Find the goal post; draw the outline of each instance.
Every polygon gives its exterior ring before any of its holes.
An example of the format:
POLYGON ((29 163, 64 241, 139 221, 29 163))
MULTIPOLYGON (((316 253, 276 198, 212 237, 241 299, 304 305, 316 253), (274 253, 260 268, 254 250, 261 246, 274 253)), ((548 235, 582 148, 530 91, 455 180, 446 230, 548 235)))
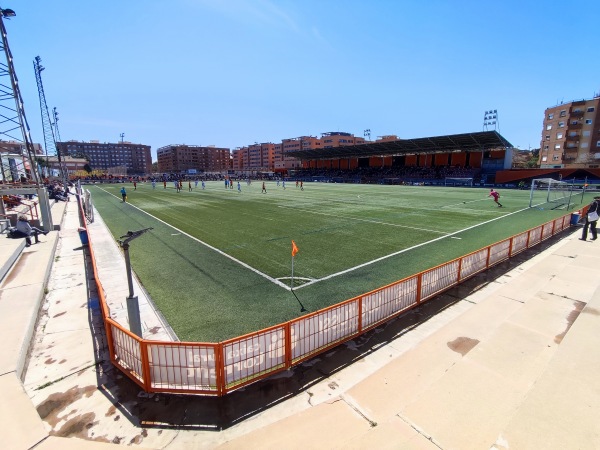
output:
POLYGON ((557 180, 550 178, 542 178, 532 180, 531 187, 529 207, 538 207, 542 205, 548 204, 550 209, 569 209, 571 202, 573 192, 575 189, 574 181, 570 183, 566 181, 557 180))
POLYGON ((468 186, 472 187, 473 185, 473 178, 471 177, 462 177, 464 178, 456 177, 445 177, 445 186, 468 186))

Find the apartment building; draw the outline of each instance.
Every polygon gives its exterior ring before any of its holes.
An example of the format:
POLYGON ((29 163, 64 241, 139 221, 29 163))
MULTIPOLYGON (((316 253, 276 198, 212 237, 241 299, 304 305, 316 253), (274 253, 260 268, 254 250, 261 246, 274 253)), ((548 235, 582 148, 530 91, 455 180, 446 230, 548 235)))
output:
POLYGON ((57 149, 62 155, 69 156, 76 158, 85 158, 89 160, 89 164, 93 170, 98 170, 110 173, 112 169, 119 168, 119 171, 124 167, 129 175, 139 175, 150 174, 152 170, 151 147, 147 145, 130 143, 126 141, 115 143, 101 143, 98 141, 93 140, 88 142, 77 141, 57 142, 57 149))
POLYGON ((230 148, 218 148, 214 146, 200 146, 192 145, 180 144, 165 146, 157 149, 158 170, 162 173, 188 173, 219 172, 228 171, 231 167, 230 148))
POLYGON ((540 149, 539 164, 540 168, 598 168, 600 164, 600 122, 598 112, 600 105, 600 96, 596 96, 592 99, 576 101, 562 104, 546 109, 544 119, 540 149))
POLYGON ((303 150, 312 150, 364 143, 366 139, 343 132, 329 132, 322 134, 321 138, 314 136, 304 136, 283 139, 281 143, 257 143, 243 147, 237 148, 232 151, 233 169, 237 172, 272 171, 281 172, 302 167, 301 161, 288 155, 288 153, 303 150))

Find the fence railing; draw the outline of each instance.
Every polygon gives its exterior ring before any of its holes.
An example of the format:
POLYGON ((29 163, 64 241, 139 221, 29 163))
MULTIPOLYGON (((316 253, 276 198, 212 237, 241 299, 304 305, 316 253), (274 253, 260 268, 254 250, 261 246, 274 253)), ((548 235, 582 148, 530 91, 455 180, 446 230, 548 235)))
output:
MULTIPOLYGON (((398 316, 473 276, 545 240, 569 227, 571 214, 564 216, 448 262, 324 309, 275 326, 218 343, 168 342, 154 341, 140 338, 112 319, 98 274, 91 239, 89 245, 95 280, 97 284, 111 359, 112 363, 147 392, 170 392, 220 396, 289 368, 328 350, 398 316)), ((82 218, 86 214, 80 201, 82 218)))

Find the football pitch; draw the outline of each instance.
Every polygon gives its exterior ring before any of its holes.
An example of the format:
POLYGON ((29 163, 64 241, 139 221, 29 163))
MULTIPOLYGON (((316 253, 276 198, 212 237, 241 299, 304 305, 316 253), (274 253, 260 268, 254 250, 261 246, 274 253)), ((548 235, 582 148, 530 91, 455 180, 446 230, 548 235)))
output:
MULTIPOLYGON (((498 208, 489 195, 489 188, 463 188, 312 183, 304 183, 304 191, 289 181, 284 188, 272 181, 266 182, 267 193, 261 193, 262 183, 258 181, 225 190, 225 183, 214 181, 188 190, 187 181, 178 193, 170 182, 165 190, 162 184, 138 183, 136 191, 131 184, 108 184, 88 185, 95 207, 116 240, 127 232, 149 227, 154 228, 135 241, 130 250, 132 268, 181 341, 217 342, 275 325, 362 294, 494 243, 568 213, 545 203, 529 209, 530 192, 526 190, 500 190, 503 208, 498 208), (125 185, 129 201, 123 204, 119 191, 125 185), (293 282, 292 277, 292 239, 300 250, 293 259, 293 282)), ((593 198, 574 195, 571 210, 577 209, 593 198)))

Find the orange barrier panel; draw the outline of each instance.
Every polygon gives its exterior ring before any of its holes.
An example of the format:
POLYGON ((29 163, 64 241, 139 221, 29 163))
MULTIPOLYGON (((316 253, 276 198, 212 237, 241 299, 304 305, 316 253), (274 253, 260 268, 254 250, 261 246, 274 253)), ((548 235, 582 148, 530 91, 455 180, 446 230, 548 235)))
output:
MULTIPOLYGON (((298 364, 359 335, 417 306, 423 301, 431 298, 473 276, 521 252, 562 231, 570 226, 570 214, 562 217, 451 261, 354 298, 282 324, 219 343, 161 342, 141 339, 110 318, 110 313, 98 275, 91 239, 89 249, 100 301, 112 363, 147 392, 170 392, 220 396, 298 364)), ((80 212, 85 223, 85 215, 80 201, 80 212)))

